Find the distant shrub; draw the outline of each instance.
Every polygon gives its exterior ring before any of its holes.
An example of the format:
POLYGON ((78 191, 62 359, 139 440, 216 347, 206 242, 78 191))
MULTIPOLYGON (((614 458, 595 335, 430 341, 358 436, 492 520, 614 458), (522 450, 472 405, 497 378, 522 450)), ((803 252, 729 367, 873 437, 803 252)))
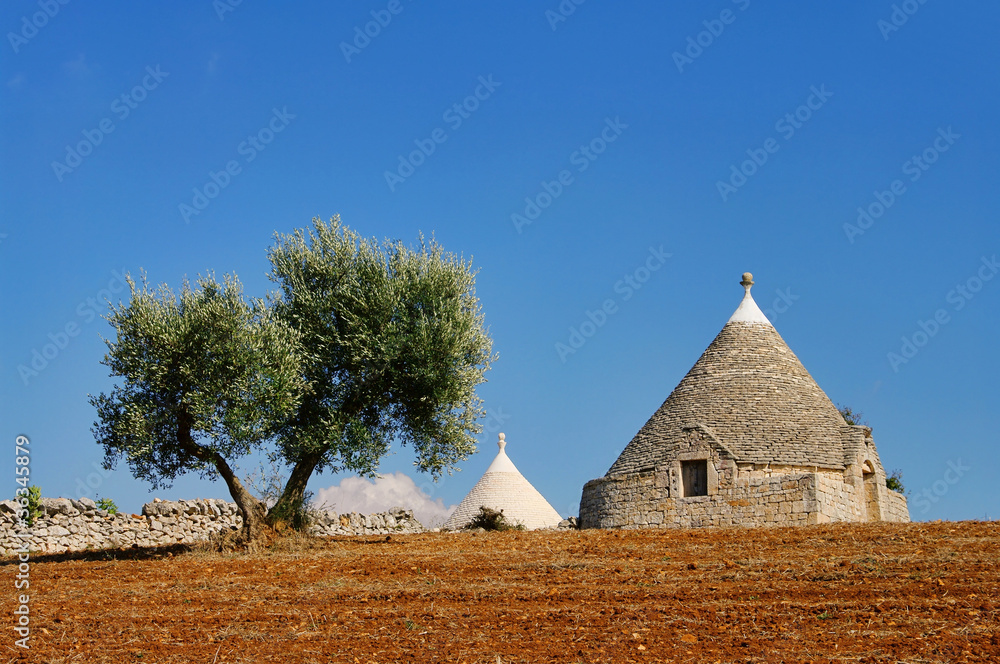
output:
MULTIPOLYGON (((17 496, 13 499, 19 503, 21 509, 27 509, 27 518, 23 519, 24 523, 28 526, 32 526, 37 519, 44 515, 44 511, 41 505, 41 492, 40 487, 34 485, 27 488, 27 496, 17 496), (21 502, 25 497, 27 498, 27 505, 21 502)), ((24 489, 18 489, 19 492, 24 489)))
POLYGON ((859 411, 854 411, 850 406, 842 405, 838 405, 838 409, 847 424, 852 425, 857 425, 870 426, 868 421, 863 419, 863 413, 859 411))
POLYGON ((510 523, 504 515, 502 510, 497 511, 481 505, 479 512, 474 516, 472 520, 464 529, 469 530, 474 530, 480 528, 490 531, 526 530, 524 525, 519 523, 510 523))
POLYGON ((897 469, 886 479, 886 485, 888 489, 902 494, 906 492, 902 481, 902 472, 897 469))
POLYGON ((118 510, 117 506, 113 500, 109 498, 103 498, 99 497, 96 501, 96 505, 99 509, 103 510, 109 514, 117 514, 119 510, 118 510))

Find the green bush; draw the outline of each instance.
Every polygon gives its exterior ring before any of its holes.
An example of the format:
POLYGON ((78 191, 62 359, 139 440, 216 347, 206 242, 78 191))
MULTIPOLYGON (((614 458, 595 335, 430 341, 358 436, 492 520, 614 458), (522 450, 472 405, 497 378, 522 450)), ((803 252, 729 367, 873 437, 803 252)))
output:
MULTIPOLYGON (((40 487, 33 485, 27 489, 27 518, 23 521, 28 527, 32 526, 37 519, 44 515, 44 511, 41 505, 41 494, 40 487)), ((25 497, 16 494, 13 500, 19 504, 19 509, 25 509, 21 504, 21 499, 25 497)))
POLYGON ((113 500, 109 498, 103 498, 99 497, 96 501, 96 505, 99 509, 103 510, 109 514, 117 514, 119 510, 113 500))
POLYGON ((524 525, 519 523, 515 524, 510 523, 504 515, 502 510, 497 511, 481 505, 479 512, 464 529, 467 530, 474 530, 480 528, 491 531, 525 530, 524 525))
POLYGON ((870 426, 868 421, 863 419, 863 413, 859 411, 854 411, 850 406, 842 405, 838 405, 838 409, 847 424, 852 425, 857 425, 870 426))
POLYGON ((905 493, 905 489, 902 480, 902 472, 897 469, 886 479, 886 485, 889 490, 895 491, 901 494, 905 493))

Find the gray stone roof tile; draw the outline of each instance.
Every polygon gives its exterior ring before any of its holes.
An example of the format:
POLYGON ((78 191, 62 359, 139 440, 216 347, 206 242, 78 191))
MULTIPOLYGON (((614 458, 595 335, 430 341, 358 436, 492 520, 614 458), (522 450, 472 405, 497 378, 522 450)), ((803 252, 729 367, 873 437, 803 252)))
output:
POLYGON ((809 465, 838 469, 845 468, 845 432, 850 429, 835 406, 750 298, 748 286, 744 302, 688 373, 627 446, 609 471, 608 475, 630 474, 669 462, 683 439, 683 428, 694 421, 708 428, 719 442, 729 449, 739 462, 767 464, 809 465))

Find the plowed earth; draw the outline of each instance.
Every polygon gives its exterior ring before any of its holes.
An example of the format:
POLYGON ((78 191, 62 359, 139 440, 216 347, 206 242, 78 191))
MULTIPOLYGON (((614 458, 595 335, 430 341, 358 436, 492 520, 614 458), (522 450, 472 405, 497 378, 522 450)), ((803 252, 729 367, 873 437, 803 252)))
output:
MULTIPOLYGON (((278 544, 262 554, 222 554, 180 549, 91 553, 84 556, 37 557, 31 561, 31 649, 24 651, 5 638, 6 661, 48 662, 476 662, 1000 662, 1000 522, 922 524, 853 524, 794 528, 438 534, 316 540, 293 551, 278 544)), ((16 566, 5 560, 5 607, 11 607, 16 566)), ((11 609, 3 610, 7 635, 12 635, 11 609)))

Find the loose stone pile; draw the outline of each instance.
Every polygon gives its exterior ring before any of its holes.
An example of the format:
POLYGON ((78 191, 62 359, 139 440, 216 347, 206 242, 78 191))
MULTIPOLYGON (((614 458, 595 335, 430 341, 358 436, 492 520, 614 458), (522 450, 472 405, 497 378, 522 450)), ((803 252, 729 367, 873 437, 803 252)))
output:
MULTIPOLYGON (((111 548, 148 547, 205 541, 214 533, 224 530, 239 530, 242 526, 242 519, 235 504, 218 499, 167 501, 157 499, 144 505, 141 515, 111 514, 101 509, 90 499, 43 498, 40 502, 43 512, 27 530, 19 525, 17 515, 19 504, 12 500, 0 501, 0 555, 13 556, 26 542, 30 552, 53 553, 111 548), (30 532, 28 537, 18 536, 30 532)), ((411 510, 396 508, 384 513, 367 515, 353 513, 341 515, 331 512, 320 512, 309 532, 318 536, 389 534, 423 532, 424 528, 414 517, 411 510)))

